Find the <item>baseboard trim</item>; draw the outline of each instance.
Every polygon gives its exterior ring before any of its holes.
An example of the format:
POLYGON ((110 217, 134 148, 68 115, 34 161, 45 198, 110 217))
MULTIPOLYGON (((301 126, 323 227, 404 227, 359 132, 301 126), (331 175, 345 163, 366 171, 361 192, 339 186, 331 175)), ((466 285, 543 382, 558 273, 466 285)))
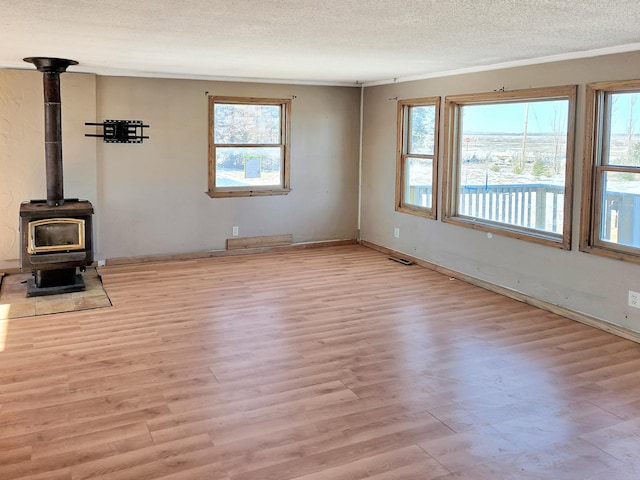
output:
POLYGON ((530 296, 492 283, 406 254, 363 240, 359 240, 361 245, 391 256, 406 258, 420 266, 493 292, 559 315, 635 342, 640 344, 640 333, 623 327, 611 324, 603 320, 563 307, 530 296))
POLYGON ((204 259, 209 258, 229 256, 247 255, 265 253, 282 252, 329 247, 348 245, 353 245, 359 242, 355 239, 344 239, 340 240, 334 240, 300 243, 296 243, 285 245, 256 247, 231 250, 219 250, 200 252, 177 254, 164 254, 140 256, 128 257, 120 257, 110 258, 105 260, 105 266, 119 266, 135 264, 163 262, 171 261, 204 259))
POLYGON ((18 260, 11 260, 5 261, 0 262, 0 274, 12 274, 21 273, 21 271, 18 260))

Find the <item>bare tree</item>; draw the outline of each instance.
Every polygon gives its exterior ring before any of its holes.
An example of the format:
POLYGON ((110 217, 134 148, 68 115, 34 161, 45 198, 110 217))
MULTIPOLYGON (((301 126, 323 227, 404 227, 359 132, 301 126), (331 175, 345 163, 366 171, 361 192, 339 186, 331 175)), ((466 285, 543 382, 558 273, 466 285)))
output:
POLYGON ((632 93, 629 97, 629 110, 627 126, 627 155, 628 163, 631 164, 632 158, 633 148, 634 122, 634 107, 636 103, 637 99, 637 95, 632 93))
POLYGON ((516 172, 520 172, 524 171, 525 165, 526 154, 527 132, 528 128, 529 106, 528 101, 525 105, 525 109, 523 129, 523 133, 521 150, 521 154, 519 159, 519 163, 516 168, 516 172))
POLYGON ((564 109, 560 108, 559 104, 554 105, 550 121, 553 137, 554 147, 552 164, 554 173, 556 174, 560 173, 562 165, 561 157, 559 155, 560 150, 566 139, 566 115, 564 115, 564 109))

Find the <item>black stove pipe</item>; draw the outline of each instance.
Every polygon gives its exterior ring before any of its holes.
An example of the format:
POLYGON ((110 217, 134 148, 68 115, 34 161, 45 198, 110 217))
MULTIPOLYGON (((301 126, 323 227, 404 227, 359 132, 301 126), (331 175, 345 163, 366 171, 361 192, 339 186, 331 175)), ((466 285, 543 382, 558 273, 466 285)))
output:
POLYGON ((23 60, 34 64, 43 75, 44 101, 46 177, 47 187, 47 205, 52 206, 64 205, 63 180, 62 145, 60 84, 59 74, 65 72, 69 65, 78 65, 77 61, 65 59, 46 57, 28 57, 23 60))

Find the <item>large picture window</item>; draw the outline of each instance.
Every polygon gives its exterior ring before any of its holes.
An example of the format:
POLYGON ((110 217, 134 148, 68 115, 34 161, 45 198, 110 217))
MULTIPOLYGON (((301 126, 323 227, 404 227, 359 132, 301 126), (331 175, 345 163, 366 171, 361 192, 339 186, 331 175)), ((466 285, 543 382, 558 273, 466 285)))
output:
POLYGON ((446 97, 447 150, 445 154, 447 162, 444 221, 567 249, 570 249, 572 176, 576 86, 570 86, 503 92, 504 91, 446 97))
POLYGON ((581 250, 640 263, 640 81, 594 83, 587 87, 587 114, 583 200, 583 215, 581 229, 581 250))
POLYGON ((432 218, 436 218, 437 178, 437 150, 440 97, 418 99, 398 101, 397 165, 396 170, 396 210, 432 218))
POLYGON ((210 134, 209 145, 209 195, 213 197, 267 195, 285 194, 289 192, 290 109, 291 101, 287 99, 270 99, 223 97, 211 96, 209 100, 210 134))

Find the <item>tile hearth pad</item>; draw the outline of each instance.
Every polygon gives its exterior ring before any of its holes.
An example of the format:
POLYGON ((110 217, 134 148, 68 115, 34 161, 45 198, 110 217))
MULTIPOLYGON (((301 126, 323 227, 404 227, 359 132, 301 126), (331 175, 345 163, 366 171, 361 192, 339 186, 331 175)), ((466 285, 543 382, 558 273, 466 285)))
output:
POLYGON ((27 280, 31 277, 31 273, 9 274, 1 278, 0 299, 0 319, 26 317, 99 308, 110 307, 111 303, 104 289, 100 278, 95 268, 87 268, 83 275, 86 287, 85 291, 64 294, 26 298, 27 280))

